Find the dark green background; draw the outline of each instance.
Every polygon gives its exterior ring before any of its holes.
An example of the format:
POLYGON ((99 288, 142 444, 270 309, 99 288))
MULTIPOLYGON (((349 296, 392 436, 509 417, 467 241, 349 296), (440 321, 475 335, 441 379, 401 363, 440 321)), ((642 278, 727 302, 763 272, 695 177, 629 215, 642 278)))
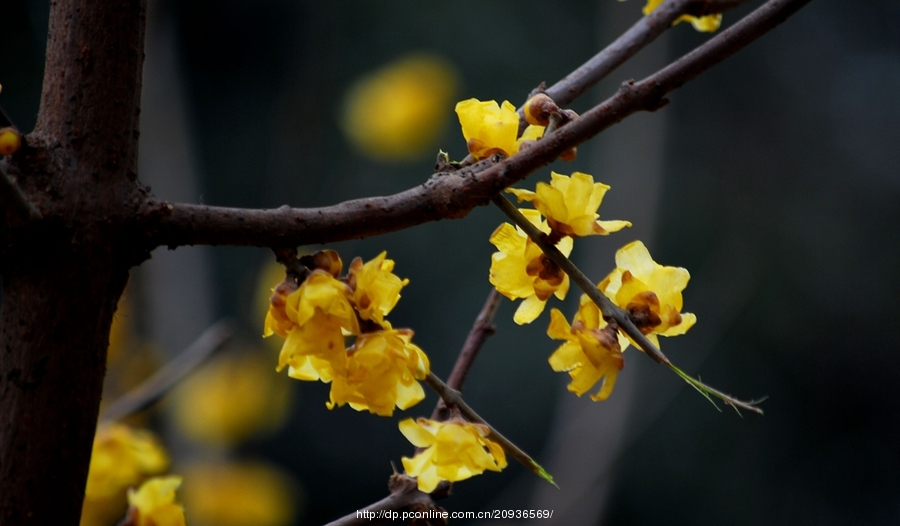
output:
MULTIPOLYGON (((900 4, 892 0, 861 2, 815 0, 783 26, 674 94, 660 116, 666 119, 664 176, 652 252, 658 261, 691 269, 685 309, 698 314, 699 325, 685 337, 663 343, 668 355, 714 385, 741 396, 767 395, 766 416, 721 414, 686 386, 671 401, 659 400, 656 388, 675 389, 681 381, 630 350, 625 364, 643 369, 626 446, 616 457, 603 524, 897 524, 900 519, 900 360, 897 342, 900 282, 900 4), (707 283, 700 299, 690 294, 707 283), (691 353, 709 355, 691 363, 691 353)), ((203 203, 246 207, 321 206, 356 197, 394 193, 426 180, 434 157, 403 165, 374 162, 355 153, 337 131, 340 97, 353 79, 411 50, 430 50, 452 60, 464 81, 460 98, 521 100, 539 81, 555 82, 613 38, 604 17, 638 18, 641 1, 324 2, 234 1, 162 2, 161 19, 175 23, 188 117, 197 149, 203 203)), ((348 262, 356 254, 369 259, 385 248, 411 282, 391 318, 395 325, 415 328, 417 343, 431 355, 435 372, 445 377, 488 290, 489 235, 502 220, 500 212, 484 207, 462 220, 428 224, 403 232, 335 246, 348 262)), ((302 524, 322 523, 383 497, 391 462, 411 452, 393 420, 324 407, 328 386, 302 384, 295 416, 278 436, 246 445, 241 454, 272 459, 294 472, 308 496, 302 524)), ((512 325, 513 304, 505 302, 498 316, 499 333, 488 342, 465 390, 472 406, 525 449, 541 457, 557 396, 564 394, 564 379, 545 366, 554 343, 544 336, 546 317, 525 329, 512 325)), ((0 102, 24 131, 32 127, 39 102, 47 8, 44 2, 4 1, 0 18, 0 102)), ((245 319, 247 336, 257 334, 260 315, 248 308, 257 268, 272 255, 263 249, 214 249, 215 313, 245 319)), ((457 511, 483 510, 524 471, 515 467, 458 484, 444 506, 457 511)), ((594 174, 613 187, 601 212, 606 218, 642 220, 629 214, 629 202, 616 202, 616 187, 629 173, 594 174)), ((673 29, 667 53, 673 58, 708 38, 682 25, 673 29)), ((582 263, 592 268, 612 269, 611 253, 632 237, 581 239, 578 245, 603 244, 606 260, 582 263)), ((617 73, 573 107, 582 110, 610 93, 625 76, 617 73)), ((464 155, 464 144, 453 122, 439 145, 457 159, 464 155)), ((531 490, 514 490, 504 496, 505 507, 529 508, 531 490)), ((562 170, 589 169, 592 151, 585 147, 578 161, 562 170)), ((427 415, 434 396, 408 414, 427 415)), ((577 294, 572 293, 564 308, 571 313, 577 294)), ((598 281, 606 270, 591 272, 598 281)))

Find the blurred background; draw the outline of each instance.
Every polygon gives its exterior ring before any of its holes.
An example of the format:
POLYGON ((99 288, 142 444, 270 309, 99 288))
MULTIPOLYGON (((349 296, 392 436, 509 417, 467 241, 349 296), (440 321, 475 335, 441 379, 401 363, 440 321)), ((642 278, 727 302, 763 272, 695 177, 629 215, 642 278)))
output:
MULTIPOLYGON (((612 187, 600 211, 603 219, 630 219, 635 227, 609 237, 581 239, 572 257, 597 282, 614 267, 614 250, 640 237, 658 262, 691 270, 684 311, 697 313, 698 323, 685 337, 662 341, 664 352, 683 369, 742 399, 766 396, 765 417, 717 410, 673 374, 630 348, 613 396, 599 404, 566 392, 567 375, 553 373, 545 361, 557 344, 546 337, 547 313, 526 328, 512 324, 513 303, 505 299, 497 317, 498 333, 486 343, 463 392, 472 406, 555 475, 558 491, 516 465, 454 485, 452 498, 438 503, 449 510, 552 509, 555 517, 540 524, 897 524, 900 520, 900 362, 895 333, 900 301, 900 4, 894 0, 815 0, 780 27, 671 96, 672 103, 659 113, 637 115, 580 147, 576 161, 552 166, 559 172, 585 171, 612 187)), ((139 174, 159 198, 237 207, 322 206, 353 198, 394 193, 426 181, 439 148, 459 160, 467 154, 452 107, 463 98, 510 100, 518 106, 542 80, 552 85, 641 17, 641 0, 314 2, 295 0, 150 0, 139 174)), ((268 290, 282 279, 270 251, 255 248, 187 247, 157 250, 146 264, 134 270, 111 349, 106 401, 114 399, 195 340, 210 325, 223 317, 237 320, 239 336, 150 413, 133 422, 154 427, 172 456, 170 471, 186 476, 183 496, 191 524, 319 525, 385 497, 387 478, 412 447, 397 430, 398 419, 430 415, 436 396, 390 418, 326 407, 328 385, 295 381, 274 372, 280 342, 260 339, 268 290)), ((498 210, 481 207, 462 220, 433 223, 375 238, 332 245, 346 261, 387 250, 399 276, 411 278, 391 318, 394 326, 413 328, 437 375, 445 378, 489 290, 490 234, 504 219, 498 210)), ((8 0, 0 17, 0 103, 23 132, 32 129, 39 105, 48 2, 8 0)), ((611 95, 622 80, 644 77, 709 38, 682 23, 572 106, 580 112, 611 95)), ((559 307, 571 317, 579 295, 573 291, 559 307)), ((518 185, 526 188, 550 177, 545 168, 518 185)), ((725 15, 725 27, 760 3, 725 15)))

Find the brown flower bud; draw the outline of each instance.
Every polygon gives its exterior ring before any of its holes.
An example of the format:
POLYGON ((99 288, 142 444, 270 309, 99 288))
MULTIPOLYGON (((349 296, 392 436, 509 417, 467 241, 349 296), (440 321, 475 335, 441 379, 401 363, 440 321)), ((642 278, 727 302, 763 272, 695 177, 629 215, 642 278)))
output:
POLYGON ((560 159, 566 162, 569 162, 575 159, 577 155, 577 147, 572 147, 563 152, 559 155, 559 159, 560 159))
POLYGON ((559 111, 559 108, 553 100, 547 95, 543 93, 539 93, 528 100, 525 105, 524 112, 526 120, 529 124, 534 125, 547 126, 549 123, 550 115, 559 111))

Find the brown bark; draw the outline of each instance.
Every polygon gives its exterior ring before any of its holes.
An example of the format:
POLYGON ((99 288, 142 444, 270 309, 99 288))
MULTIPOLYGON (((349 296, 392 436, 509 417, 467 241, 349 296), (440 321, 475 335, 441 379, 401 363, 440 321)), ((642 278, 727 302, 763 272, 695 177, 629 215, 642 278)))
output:
POLYGON ((144 195, 135 174, 145 10, 144 0, 59 0, 52 3, 43 93, 37 128, 7 168, 23 192, 42 214, 42 219, 5 231, 0 261, 4 289, 0 319, 0 521, 4 524, 78 524, 101 394, 110 325, 130 267, 147 256, 129 237, 127 227, 144 195))

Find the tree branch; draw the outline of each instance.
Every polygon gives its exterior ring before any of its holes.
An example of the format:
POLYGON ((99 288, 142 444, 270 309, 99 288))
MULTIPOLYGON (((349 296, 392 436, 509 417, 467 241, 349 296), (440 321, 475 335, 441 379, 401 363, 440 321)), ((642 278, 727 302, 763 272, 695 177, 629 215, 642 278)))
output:
POLYGON ((762 400, 742 401, 709 386, 689 376, 674 365, 637 327, 632 321, 628 312, 613 304, 576 265, 558 250, 554 244, 548 241, 546 235, 525 218, 511 202, 502 195, 496 195, 493 201, 513 222, 525 232, 528 236, 555 264, 559 266, 582 291, 599 307, 604 317, 614 320, 618 327, 642 350, 655 361, 668 367, 708 399, 713 396, 736 409, 744 409, 761 414, 764 412, 756 405, 762 400))
POLYGON ((21 226, 29 222, 41 219, 42 215, 33 204, 29 201, 16 183, 10 178, 2 167, 0 167, 0 204, 5 210, 6 221, 12 226, 21 226))
POLYGON ((571 73, 543 92, 550 96, 559 106, 567 106, 591 87, 598 83, 615 69, 635 55, 671 27, 678 18, 687 13, 696 11, 700 7, 707 7, 705 14, 724 11, 748 2, 750 0, 668 0, 648 15, 639 19, 635 24, 600 52, 571 73))
MULTIPOLYGON (((433 499, 441 499, 449 496, 450 484, 443 480, 431 494, 423 493, 417 489, 417 482, 414 478, 404 475, 395 473, 389 480, 389 487, 391 494, 387 497, 366 507, 327 524, 326 526, 360 526, 378 524, 400 518, 399 512, 405 511, 424 512, 444 512, 434 504, 433 499)), ((433 524, 443 524, 443 522, 437 521, 433 524)))
POLYGON ((394 195, 354 200, 323 208, 295 209, 287 206, 266 210, 213 207, 189 204, 177 204, 148 200, 142 206, 137 225, 151 247, 166 245, 170 247, 198 244, 249 246, 293 246, 361 238, 404 229, 425 222, 465 216, 473 207, 485 205, 498 192, 553 161, 562 153, 638 111, 654 111, 668 103, 664 96, 730 56, 786 19, 811 0, 769 0, 763 6, 667 67, 639 82, 630 81, 623 84, 615 95, 566 126, 551 133, 530 147, 505 160, 493 158, 459 170, 436 173, 424 184, 394 195))
POLYGON ((485 425, 489 430, 489 438, 500 445, 509 455, 537 475, 555 485, 552 477, 535 461, 526 453, 500 433, 474 411, 463 399, 459 391, 452 389, 435 375, 430 372, 424 381, 439 395, 447 406, 456 407, 468 421, 485 425))
POLYGON ((100 415, 100 421, 115 421, 149 407, 173 387, 176 383, 202 364, 205 360, 229 341, 234 331, 230 321, 221 320, 208 328, 187 348, 144 381, 108 406, 100 415))
MULTIPOLYGON (((501 301, 501 296, 496 289, 492 288, 484 305, 473 325, 461 350, 447 383, 448 387, 457 391, 461 390, 470 369, 481 347, 488 337, 495 333, 496 327, 493 323, 493 319, 501 301)), ((447 419, 452 415, 443 399, 439 399, 430 419, 442 421, 447 419)))

